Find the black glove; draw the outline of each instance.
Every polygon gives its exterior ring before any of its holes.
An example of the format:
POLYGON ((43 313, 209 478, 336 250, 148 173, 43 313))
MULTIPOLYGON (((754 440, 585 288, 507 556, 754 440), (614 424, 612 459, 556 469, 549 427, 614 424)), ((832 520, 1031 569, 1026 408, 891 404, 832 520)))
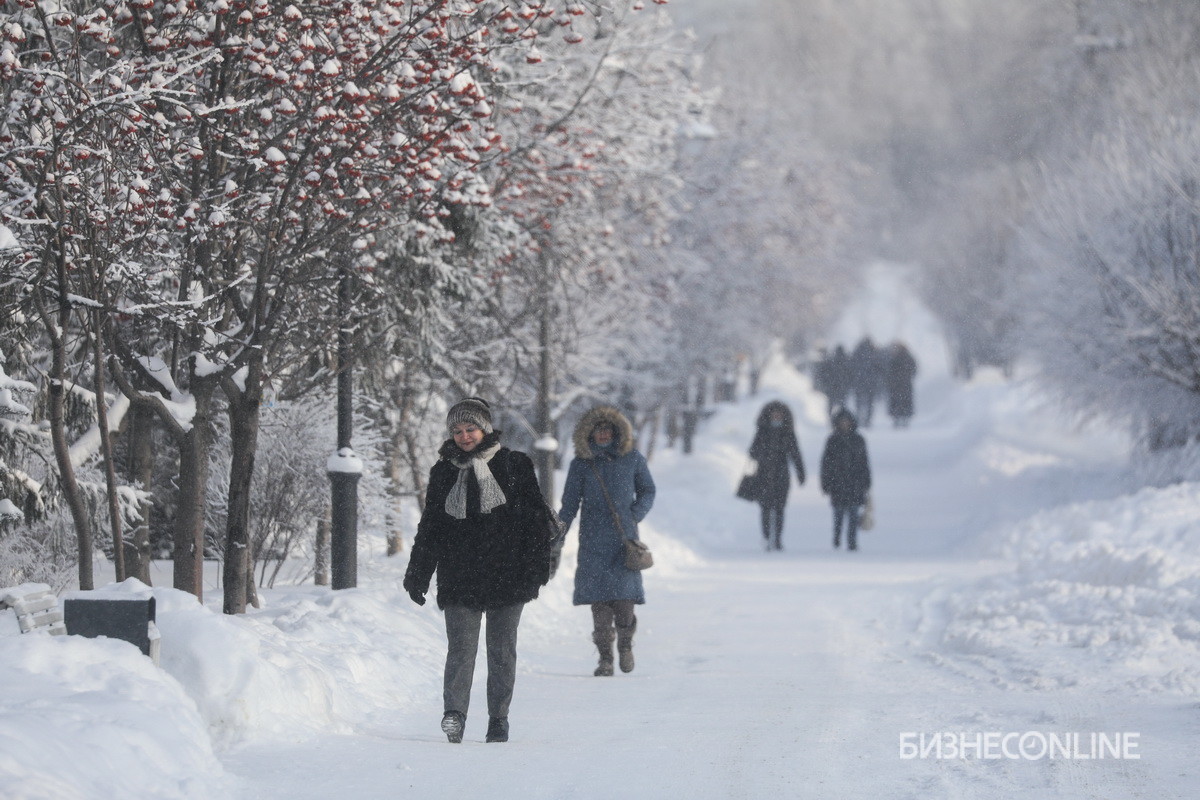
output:
POLYGON ((410 597, 417 605, 422 606, 425 604, 425 590, 417 588, 416 582, 407 575, 403 583, 403 587, 410 597))

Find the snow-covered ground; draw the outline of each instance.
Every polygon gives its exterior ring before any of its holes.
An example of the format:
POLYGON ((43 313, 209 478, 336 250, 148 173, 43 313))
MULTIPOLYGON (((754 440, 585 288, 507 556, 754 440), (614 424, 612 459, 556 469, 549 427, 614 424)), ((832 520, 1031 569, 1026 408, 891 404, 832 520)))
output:
POLYGON ((984 372, 968 385, 950 380, 935 323, 905 291, 897 270, 880 266, 863 298, 835 329, 834 338, 851 346, 865 330, 883 343, 902 336, 914 349, 921 366, 913 427, 895 431, 881 419, 866 433, 876 478, 877 528, 863 535, 859 553, 831 550, 828 507, 811 480, 792 495, 782 553, 761 552, 756 508, 732 497, 758 409, 771 398, 792 404, 806 462, 814 473, 826 431, 823 402, 803 375, 777 360, 757 397, 722 406, 703 426, 691 457, 659 448, 651 463, 660 491, 643 533, 658 561, 646 577, 648 603, 640 609, 634 673, 594 679, 587 610, 570 606, 573 546, 557 578, 524 614, 510 743, 484 745, 483 658, 464 745, 448 745, 439 729, 444 638, 437 608, 414 606, 398 586, 406 558, 365 557, 358 589, 340 592, 298 586, 266 591, 264 609, 233 619, 170 589, 155 588, 162 639, 161 670, 124 642, 15 634, 0 625, 0 798, 80 798, 613 798, 1192 798, 1200 788, 1194 745, 1200 738, 1200 485, 1131 490, 1126 441, 1108 430, 1073 426, 1021 384, 984 372), (1072 744, 1071 757, 1038 752, 1052 739, 1072 744), (1101 738, 1122 748, 1120 759, 1095 745, 1101 738))

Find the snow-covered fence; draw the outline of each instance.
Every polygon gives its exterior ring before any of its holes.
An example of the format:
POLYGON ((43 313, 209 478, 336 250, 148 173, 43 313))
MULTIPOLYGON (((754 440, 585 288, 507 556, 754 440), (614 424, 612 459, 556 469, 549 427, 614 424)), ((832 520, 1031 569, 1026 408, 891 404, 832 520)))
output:
POLYGON ((67 631, 64 622, 63 612, 59 607, 56 596, 47 584, 35 583, 24 583, 17 586, 0 589, 0 612, 11 608, 15 614, 18 629, 22 633, 43 629, 52 635, 64 635, 67 631))

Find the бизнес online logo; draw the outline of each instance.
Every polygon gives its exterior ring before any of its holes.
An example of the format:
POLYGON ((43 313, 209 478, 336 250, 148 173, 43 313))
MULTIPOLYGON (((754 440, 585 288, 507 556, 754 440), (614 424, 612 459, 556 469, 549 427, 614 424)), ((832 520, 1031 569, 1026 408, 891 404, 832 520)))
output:
POLYGON ((989 731, 943 731, 939 732, 904 732, 900 734, 900 759, 906 759, 1054 760, 1136 760, 1142 758, 1138 752, 1140 732, 1059 732, 1037 731, 1013 732, 989 731))

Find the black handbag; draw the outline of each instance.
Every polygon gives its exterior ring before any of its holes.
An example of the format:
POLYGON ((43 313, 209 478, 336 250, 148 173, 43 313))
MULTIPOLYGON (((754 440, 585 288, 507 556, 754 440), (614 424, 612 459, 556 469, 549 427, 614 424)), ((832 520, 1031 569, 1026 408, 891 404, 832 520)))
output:
POLYGON ((756 475, 749 474, 743 476, 738 485, 736 492, 736 497, 749 501, 754 502, 758 500, 758 483, 756 475))
POLYGON ((594 462, 589 462, 612 514, 617 532, 622 536, 624 545, 624 554, 623 563, 626 568, 633 571, 642 571, 654 565, 653 557, 649 548, 639 540, 625 537, 620 517, 594 462))

